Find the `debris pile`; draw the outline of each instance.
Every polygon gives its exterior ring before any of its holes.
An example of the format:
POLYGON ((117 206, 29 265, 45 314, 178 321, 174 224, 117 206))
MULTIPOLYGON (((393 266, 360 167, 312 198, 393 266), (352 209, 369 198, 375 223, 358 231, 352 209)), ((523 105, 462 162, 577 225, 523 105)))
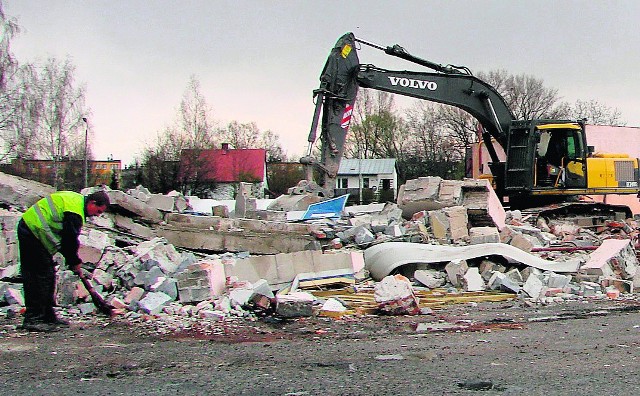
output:
MULTIPOLYGON (((141 186, 128 191, 107 190, 113 204, 108 213, 89 222, 80 238, 80 254, 95 289, 127 319, 161 318, 168 332, 187 328, 202 320, 212 322, 269 316, 288 318, 316 315, 338 316, 367 313, 413 315, 431 313, 431 309, 446 303, 518 298, 526 304, 545 304, 583 298, 620 298, 633 294, 640 275, 635 248, 638 227, 632 219, 595 224, 587 219, 558 219, 533 216, 516 211, 504 211, 487 180, 452 181, 429 177, 409 181, 401 188, 397 203, 376 204, 345 208, 341 216, 293 222, 281 212, 264 208, 247 193, 239 194, 235 203, 200 201, 177 193, 153 194, 141 186)), ((0 199, 2 236, 0 240, 0 310, 7 316, 18 314, 23 306, 15 229, 23 210, 51 190, 33 187, 34 194, 20 193, 31 182, 3 175, 1 189, 9 191, 0 199)), ((81 280, 65 267, 60 256, 57 287, 57 302, 68 314, 91 315, 97 312, 81 280)))

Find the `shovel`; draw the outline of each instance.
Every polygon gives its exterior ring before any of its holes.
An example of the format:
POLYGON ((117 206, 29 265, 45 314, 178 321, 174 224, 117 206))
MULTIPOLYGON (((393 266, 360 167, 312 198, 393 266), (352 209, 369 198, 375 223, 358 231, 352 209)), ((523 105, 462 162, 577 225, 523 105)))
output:
POLYGON ((95 290, 93 286, 89 281, 82 269, 75 273, 78 275, 84 286, 89 293, 94 304, 98 309, 101 312, 110 317, 114 316, 114 307, 107 303, 101 295, 95 290))

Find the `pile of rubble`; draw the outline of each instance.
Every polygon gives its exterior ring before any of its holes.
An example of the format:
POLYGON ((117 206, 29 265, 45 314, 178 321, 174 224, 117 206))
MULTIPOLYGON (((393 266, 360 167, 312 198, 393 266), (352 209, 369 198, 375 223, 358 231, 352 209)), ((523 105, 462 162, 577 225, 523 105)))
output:
MULTIPOLYGON (((430 177, 408 181, 400 190, 397 203, 347 207, 340 217, 298 221, 287 220, 290 214, 262 209, 261 203, 242 189, 235 202, 223 202, 186 197, 178 193, 152 194, 141 186, 127 192, 107 189, 112 205, 109 212, 87 224, 80 238, 80 255, 97 291, 127 319, 161 318, 171 331, 188 327, 199 321, 225 321, 235 318, 255 319, 262 316, 295 317, 316 315, 337 316, 364 313, 403 314, 425 314, 441 303, 447 303, 446 297, 472 296, 474 301, 519 297, 530 304, 559 302, 570 299, 631 297, 639 275, 635 247, 637 224, 632 220, 614 221, 598 227, 580 226, 582 220, 533 219, 517 211, 505 212, 486 180, 453 181, 430 177)), ((2 174, 0 185, 2 191, 0 221, 3 233, 0 242, 0 312, 7 317, 18 314, 23 307, 15 231, 16 224, 24 210, 41 197, 53 191, 50 187, 2 174)), ((90 315, 97 313, 88 293, 76 275, 66 269, 60 257, 57 286, 57 302, 67 314, 90 315)))

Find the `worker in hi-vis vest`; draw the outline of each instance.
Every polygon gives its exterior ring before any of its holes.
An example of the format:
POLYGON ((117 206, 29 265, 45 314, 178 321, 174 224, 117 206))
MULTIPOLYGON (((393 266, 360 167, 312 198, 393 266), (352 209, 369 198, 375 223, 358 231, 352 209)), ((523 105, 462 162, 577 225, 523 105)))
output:
POLYGON ((72 191, 59 191, 39 200, 24 213, 17 227, 21 269, 26 310, 21 328, 32 331, 54 331, 60 326, 68 326, 68 322, 58 317, 55 312, 55 263, 53 257, 58 251, 62 254, 68 267, 76 273, 80 272, 82 262, 78 255, 79 242, 78 237, 87 217, 101 215, 109 205, 109 196, 103 191, 95 192, 87 196, 72 191))

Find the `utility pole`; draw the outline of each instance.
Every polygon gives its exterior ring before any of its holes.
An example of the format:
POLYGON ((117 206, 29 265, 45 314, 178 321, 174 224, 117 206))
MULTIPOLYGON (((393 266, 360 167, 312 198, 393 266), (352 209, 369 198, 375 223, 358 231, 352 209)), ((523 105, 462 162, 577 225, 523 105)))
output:
POLYGON ((363 185, 362 168, 361 170, 362 162, 362 154, 359 153, 358 158, 359 159, 358 164, 358 172, 359 200, 359 204, 362 205, 363 197, 363 185))
POLYGON ((84 154, 83 168, 84 184, 84 188, 88 188, 88 165, 87 156, 88 134, 88 121, 86 117, 81 118, 85 123, 85 133, 84 154))

